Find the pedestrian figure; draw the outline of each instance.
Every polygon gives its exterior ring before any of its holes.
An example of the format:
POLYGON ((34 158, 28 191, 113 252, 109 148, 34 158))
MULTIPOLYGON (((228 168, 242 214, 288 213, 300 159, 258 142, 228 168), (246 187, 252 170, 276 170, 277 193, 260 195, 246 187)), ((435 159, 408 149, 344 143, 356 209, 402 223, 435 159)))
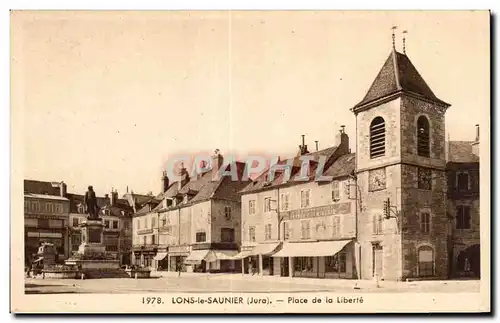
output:
POLYGON ((253 263, 251 260, 249 263, 249 273, 253 274, 252 275, 253 277, 254 273, 255 275, 253 263))
POLYGON ((180 277, 182 268, 182 264, 179 262, 176 264, 178 273, 178 277, 180 277))

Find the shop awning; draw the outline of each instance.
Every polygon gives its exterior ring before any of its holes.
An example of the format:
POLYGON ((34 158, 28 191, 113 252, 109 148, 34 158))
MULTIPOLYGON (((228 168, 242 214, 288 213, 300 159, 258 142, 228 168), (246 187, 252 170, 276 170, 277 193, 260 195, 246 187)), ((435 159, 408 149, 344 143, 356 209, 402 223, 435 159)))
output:
POLYGON ((164 259, 167 255, 167 253, 165 252, 158 252, 154 258, 154 260, 155 260, 159 261, 164 259))
POLYGON ((254 255, 269 255, 273 253, 276 249, 279 246, 280 242, 275 242, 277 243, 263 243, 259 244, 252 249, 251 254, 254 255))
POLYGON ((311 257, 328 256, 332 256, 336 254, 344 248, 351 240, 342 240, 340 241, 330 241, 308 242, 285 243, 280 251, 273 255, 273 257, 311 257))
POLYGON ((252 250, 248 250, 246 251, 242 251, 234 256, 233 258, 236 259, 243 259, 247 257, 252 256, 252 250))
POLYGON ((235 256, 238 252, 235 250, 226 250, 222 251, 218 250, 211 250, 210 252, 205 259, 208 262, 213 262, 219 260, 235 260, 235 256))
POLYGON ((201 264, 202 260, 207 260, 205 259, 210 250, 195 250, 191 252, 185 260, 185 263, 188 264, 201 264))

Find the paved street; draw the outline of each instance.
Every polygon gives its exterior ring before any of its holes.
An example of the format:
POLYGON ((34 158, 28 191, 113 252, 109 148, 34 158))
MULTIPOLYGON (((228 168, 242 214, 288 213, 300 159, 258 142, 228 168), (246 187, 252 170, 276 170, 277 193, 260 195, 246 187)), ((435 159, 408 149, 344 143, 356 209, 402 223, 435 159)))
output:
POLYGON ((25 280, 25 290, 27 294, 59 293, 136 293, 155 292, 196 293, 205 292, 209 293, 216 292, 242 292, 257 293, 280 292, 383 292, 418 292, 422 293, 429 292, 479 292, 479 281, 436 281, 414 282, 381 282, 378 287, 374 281, 297 279, 267 277, 251 277, 239 275, 192 275, 186 274, 179 277, 172 275, 147 279, 129 279, 125 278, 84 280, 66 279, 62 280, 46 279, 33 279, 29 278, 25 280))

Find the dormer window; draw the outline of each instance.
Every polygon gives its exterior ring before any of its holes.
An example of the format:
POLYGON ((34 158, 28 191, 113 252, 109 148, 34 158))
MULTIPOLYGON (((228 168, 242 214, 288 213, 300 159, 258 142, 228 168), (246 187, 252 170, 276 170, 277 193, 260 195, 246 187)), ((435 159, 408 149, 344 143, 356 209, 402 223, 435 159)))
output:
POLYGON ((79 204, 78 207, 78 213, 83 214, 85 213, 85 208, 83 204, 79 204))
POLYGON ((377 117, 373 119, 370 125, 370 158, 375 158, 385 156, 385 120, 381 117, 377 117))
POLYGON ((110 216, 110 210, 109 209, 105 209, 104 211, 104 215, 109 216, 110 216))
POLYGON ((184 195, 183 200, 184 203, 187 203, 189 199, 189 197, 186 193, 186 195, 184 195))
POLYGON ((420 116, 418 119, 417 124, 417 152, 419 156, 428 157, 430 157, 430 144, 429 127, 429 123, 428 119, 424 116, 420 116))
POLYGON ((465 191, 469 190, 469 174, 466 172, 458 172, 457 175, 457 187, 459 191, 465 191))

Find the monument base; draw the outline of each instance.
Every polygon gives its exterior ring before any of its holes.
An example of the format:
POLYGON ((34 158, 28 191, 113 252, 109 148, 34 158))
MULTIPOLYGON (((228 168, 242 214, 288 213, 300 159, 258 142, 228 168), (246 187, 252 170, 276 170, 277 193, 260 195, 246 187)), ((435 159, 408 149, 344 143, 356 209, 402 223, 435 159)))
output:
POLYGON ((78 266, 80 273, 84 275, 85 278, 99 278, 128 277, 125 271, 121 270, 119 260, 115 259, 114 255, 106 252, 105 247, 102 242, 103 240, 103 227, 102 220, 98 219, 88 219, 88 220, 80 224, 82 239, 82 243, 79 247, 78 252, 65 261, 66 265, 74 265, 78 266))

